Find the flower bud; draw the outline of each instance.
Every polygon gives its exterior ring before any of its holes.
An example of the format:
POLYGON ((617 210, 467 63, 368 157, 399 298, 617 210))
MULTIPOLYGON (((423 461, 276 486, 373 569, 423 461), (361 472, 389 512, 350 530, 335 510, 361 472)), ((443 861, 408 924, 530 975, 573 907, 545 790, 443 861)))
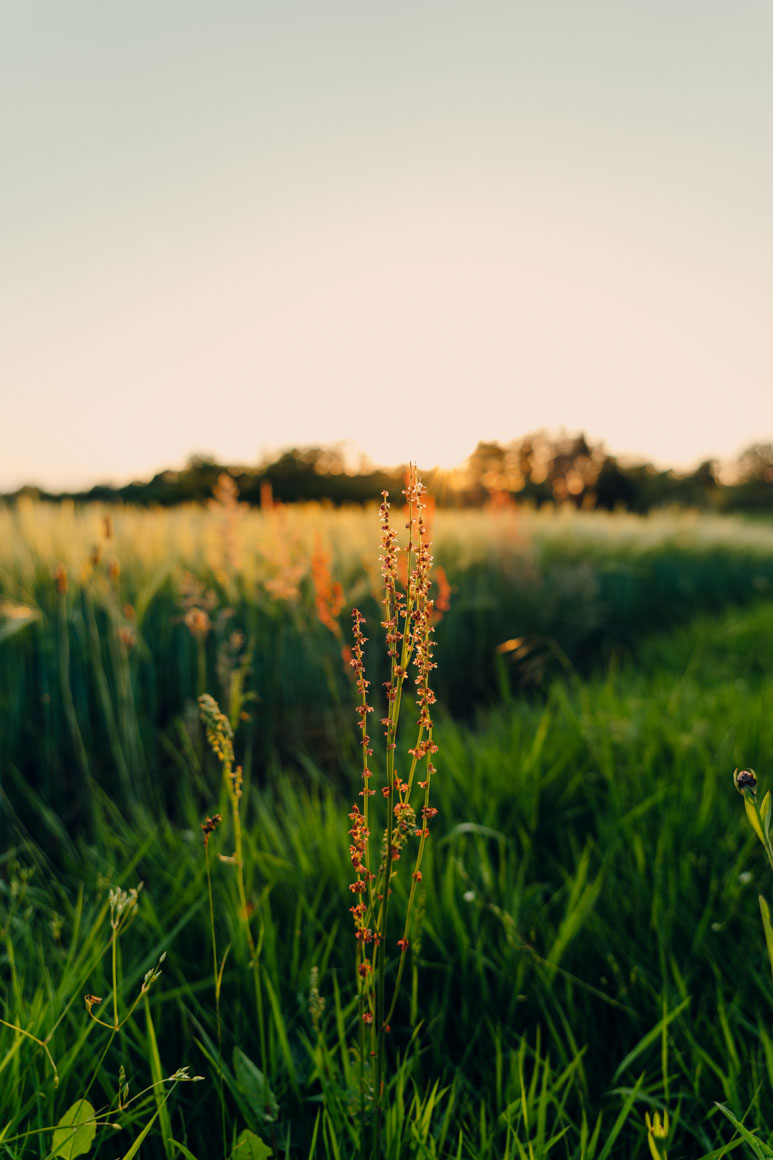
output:
POLYGON ((735 786, 739 793, 746 795, 747 791, 754 798, 756 797, 757 783, 757 778, 755 772, 749 769, 738 771, 740 770, 736 769, 733 776, 735 786))

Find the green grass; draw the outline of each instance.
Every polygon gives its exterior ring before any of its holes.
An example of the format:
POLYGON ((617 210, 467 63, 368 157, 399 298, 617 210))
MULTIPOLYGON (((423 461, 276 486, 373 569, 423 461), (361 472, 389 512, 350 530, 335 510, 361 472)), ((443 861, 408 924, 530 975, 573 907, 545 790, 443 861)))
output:
MULTIPOLYGON (((747 825, 731 776, 735 765, 753 765, 767 788, 773 745, 773 605, 765 603, 705 618, 640 643, 635 662, 620 659, 589 680, 567 674, 534 700, 517 696, 515 681, 501 681, 506 702, 465 723, 437 714, 438 772, 432 795, 439 809, 423 870, 423 922, 390 1041, 395 1064, 387 1114, 385 1156, 588 1159, 648 1156, 644 1112, 668 1108, 672 1126, 671 1158, 754 1154, 719 1104, 759 1140, 773 1147, 773 987, 759 915, 757 889, 770 892, 764 854, 747 825)), ((242 805, 247 896, 257 908, 266 996, 266 1077, 278 1107, 275 1121, 265 1123, 256 1075, 260 1050, 253 987, 232 866, 216 857, 233 851, 233 835, 225 822, 210 839, 218 948, 230 947, 222 978, 222 1068, 218 1060, 205 864, 199 821, 217 809, 226 816, 221 775, 192 727, 169 735, 178 759, 163 751, 173 811, 152 809, 152 793, 132 811, 117 810, 95 781, 88 825, 69 826, 35 786, 10 772, 3 777, 7 844, 0 873, 0 1018, 48 1042, 61 1081, 55 1089, 50 1061, 30 1037, 0 1026, 0 1156, 46 1156, 58 1116, 84 1095, 122 1128, 99 1127, 92 1155, 122 1157, 155 1115, 142 1156, 221 1156, 220 1073, 229 1142, 245 1127, 260 1133, 278 1157, 355 1157, 357 1075, 350 1049, 356 1017, 346 829, 357 770, 346 784, 309 750, 292 768, 266 760, 249 768, 242 805), (163 974, 117 1036, 88 1020, 82 995, 98 994, 112 1011, 107 884, 128 888, 143 881, 137 915, 120 939, 119 1007, 125 1011, 164 950, 163 974), (133 1094, 185 1065, 204 1082, 176 1084, 161 1113, 156 1088, 120 1113, 115 1106, 121 1065, 133 1094), (325 1005, 318 1037, 309 1018, 307 993, 313 965, 325 1005)))
MULTIPOLYGON (((206 690, 227 707, 246 687, 250 719, 241 725, 242 757, 248 775, 258 776, 275 757, 298 768, 310 752, 320 767, 342 778, 357 758, 356 736, 351 727, 352 686, 340 652, 350 637, 349 609, 357 604, 367 617, 373 687, 386 678, 385 656, 378 651, 380 608, 376 513, 311 506, 262 512, 224 505, 163 511, 60 507, 27 503, 0 508, 0 766, 9 778, 34 788, 70 827, 89 826, 95 796, 104 791, 122 810, 175 814, 177 772, 200 777, 201 747, 194 700, 206 690), (330 630, 317 615, 314 559, 343 586, 343 605, 330 630), (209 631, 198 639, 184 622, 193 605, 207 611, 209 631), (66 569, 68 592, 58 593, 55 566, 66 569), (111 537, 105 538, 104 517, 111 517, 111 537)), ((528 693, 547 687, 558 672, 598 672, 613 658, 635 655, 644 636, 686 623, 694 614, 745 605, 773 591, 773 525, 678 513, 640 517, 508 509, 501 512, 438 512, 435 517, 435 555, 451 586, 450 607, 437 627, 439 667, 435 675, 438 700, 456 719, 471 719, 477 707, 493 703, 509 690, 528 693)))

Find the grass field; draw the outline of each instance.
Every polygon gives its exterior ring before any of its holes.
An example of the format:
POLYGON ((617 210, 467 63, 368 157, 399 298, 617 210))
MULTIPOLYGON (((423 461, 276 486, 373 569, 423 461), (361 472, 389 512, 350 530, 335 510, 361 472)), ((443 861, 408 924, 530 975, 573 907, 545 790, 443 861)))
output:
MULTIPOLYGON (((193 1157, 252 1156, 304 1157, 359 1157, 361 1114, 347 816, 359 784, 355 691, 342 660, 352 604, 366 611, 371 646, 378 641, 378 518, 370 513, 311 509, 244 512, 226 494, 210 511, 104 512, 29 506, 0 512, 2 853, 0 880, 0 1156, 63 1155, 193 1157), (234 709, 236 757, 245 770, 240 815, 247 910, 237 888, 233 803, 198 721, 194 698, 206 690, 234 709), (71 1107, 90 1127, 50 1130, 71 1107), (225 818, 205 847, 199 823, 216 812, 225 818), (142 885, 137 901, 109 892, 142 885)), ((381 1148, 384 1157, 587 1158, 650 1156, 645 1115, 669 1113, 668 1157, 773 1156, 773 986, 757 896, 773 894, 772 875, 731 782, 735 766, 755 766, 764 792, 773 748, 773 528, 671 515, 644 520, 505 512, 436 514, 433 528, 444 614, 437 625, 434 808, 400 998, 392 1020, 381 1148)), ((368 668, 376 692, 386 666, 376 648, 368 668)), ((395 907, 405 904, 405 885, 395 880, 395 907)))

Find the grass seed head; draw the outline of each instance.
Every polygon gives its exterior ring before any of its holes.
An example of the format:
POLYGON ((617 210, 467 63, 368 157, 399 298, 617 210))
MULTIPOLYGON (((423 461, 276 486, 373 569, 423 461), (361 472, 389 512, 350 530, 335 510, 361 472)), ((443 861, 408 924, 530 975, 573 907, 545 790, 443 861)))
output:
POLYGON ((221 711, 217 703, 210 694, 202 694, 198 700, 201 718, 205 728, 208 742, 211 748, 221 762, 230 766, 234 761, 233 738, 233 730, 227 717, 221 711))

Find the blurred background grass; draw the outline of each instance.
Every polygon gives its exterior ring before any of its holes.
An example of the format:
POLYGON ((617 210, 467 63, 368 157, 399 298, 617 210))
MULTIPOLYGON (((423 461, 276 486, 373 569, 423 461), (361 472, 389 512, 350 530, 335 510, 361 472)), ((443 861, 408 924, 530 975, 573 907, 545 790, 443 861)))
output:
MULTIPOLYGON (((89 774, 123 806, 137 806, 151 789, 173 814, 176 758, 189 747, 195 696, 209 690, 227 707, 237 685, 252 697, 242 729, 246 768, 261 771, 273 757, 297 764, 310 754, 331 773, 345 772, 353 750, 351 687, 343 652, 350 637, 350 608, 359 606, 368 619, 369 669, 377 688, 385 666, 380 644, 376 511, 307 505, 260 512, 244 508, 231 496, 207 509, 144 510, 42 505, 26 502, 0 509, 0 626, 4 662, 0 670, 1 760, 7 776, 42 790, 51 807, 64 816, 78 808, 78 776, 89 774)), ((497 511, 437 511, 433 521, 440 615, 436 628, 440 664, 435 677, 438 700, 457 718, 470 720, 479 707, 540 689, 558 672, 586 675, 615 658, 634 655, 647 635, 687 621, 691 616, 751 602, 773 591, 773 525, 678 512, 636 516, 509 508, 497 511)))

